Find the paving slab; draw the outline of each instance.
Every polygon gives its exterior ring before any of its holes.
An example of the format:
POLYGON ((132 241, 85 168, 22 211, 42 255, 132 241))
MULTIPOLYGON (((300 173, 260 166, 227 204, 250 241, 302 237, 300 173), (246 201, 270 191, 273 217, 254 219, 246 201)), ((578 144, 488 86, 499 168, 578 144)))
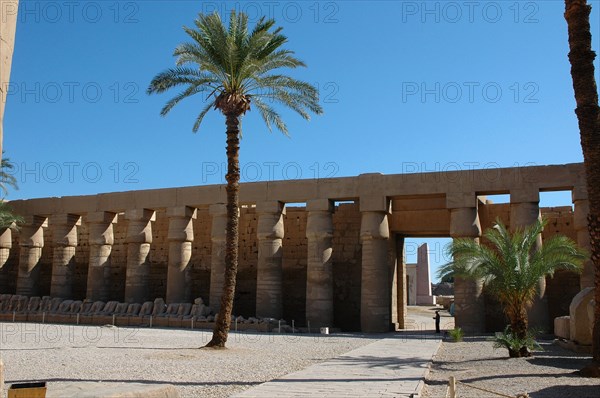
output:
POLYGON ((313 397, 317 396, 340 397, 402 397, 413 398, 418 397, 423 385, 423 381, 429 370, 429 366, 441 343, 439 336, 424 333, 411 335, 403 334, 388 335, 380 340, 349 352, 333 359, 317 364, 249 389, 234 396, 239 398, 260 397, 313 397))

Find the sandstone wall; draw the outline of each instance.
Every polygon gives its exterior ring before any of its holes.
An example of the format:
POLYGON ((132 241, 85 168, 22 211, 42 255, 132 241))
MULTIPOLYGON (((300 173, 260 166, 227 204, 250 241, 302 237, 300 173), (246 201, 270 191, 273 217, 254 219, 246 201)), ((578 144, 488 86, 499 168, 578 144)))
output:
POLYGON ((7 87, 10 77, 12 59, 14 50, 15 36, 17 18, 18 0, 0 0, 0 157, 1 159, 2 148, 3 126, 3 119, 7 93, 7 87))

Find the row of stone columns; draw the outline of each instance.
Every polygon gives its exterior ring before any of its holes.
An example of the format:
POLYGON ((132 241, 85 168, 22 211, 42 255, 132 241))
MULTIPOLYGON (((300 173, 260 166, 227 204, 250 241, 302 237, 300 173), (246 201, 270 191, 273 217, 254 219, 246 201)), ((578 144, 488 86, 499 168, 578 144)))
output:
MULTIPOLYGON (((333 280, 332 273, 333 203, 328 200, 315 200, 307 203, 308 217, 307 236, 309 244, 307 278, 307 318, 316 326, 331 326, 333 321, 333 280)), ((284 203, 274 201, 257 204, 258 227, 257 232, 258 246, 256 314, 262 317, 280 318, 282 314, 282 240, 284 236, 283 217, 285 213, 284 203)), ((188 266, 191 256, 193 237, 193 221, 196 217, 196 209, 188 207, 167 208, 167 216, 169 220, 168 237, 169 246, 166 302, 185 302, 191 300, 191 279, 188 266)), ((125 212, 124 216, 128 223, 126 238, 127 254, 125 302, 141 302, 149 299, 147 290, 150 267, 148 256, 152 239, 152 223, 155 219, 155 211, 147 209, 133 209, 125 212)), ((109 300, 111 254, 114 237, 113 225, 118 221, 118 214, 110 212, 96 212, 85 215, 89 233, 89 265, 86 297, 92 300, 109 300)), ((50 215, 49 222, 53 232, 53 251, 51 295, 59 297, 71 297, 72 281, 74 260, 77 243, 77 226, 81 225, 81 216, 70 214, 50 215)), ((17 287, 17 295, 37 295, 38 265, 44 243, 43 228, 48 226, 48 218, 35 216, 27 218, 20 232, 20 254, 17 287)), ((212 246, 211 269, 210 302, 215 311, 219 309, 225 267, 226 207, 223 203, 209 206, 209 213, 212 217, 211 242, 212 246)), ((0 255, 7 257, 12 244, 10 229, 0 234, 0 255)))

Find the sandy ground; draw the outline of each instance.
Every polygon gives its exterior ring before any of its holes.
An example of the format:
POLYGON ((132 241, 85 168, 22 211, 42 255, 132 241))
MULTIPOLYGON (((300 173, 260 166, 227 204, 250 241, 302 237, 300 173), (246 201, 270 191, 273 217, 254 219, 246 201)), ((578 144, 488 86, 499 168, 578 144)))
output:
POLYGON ((323 336, 319 335, 231 333, 227 350, 198 349, 209 341, 211 332, 168 329, 126 328, 23 323, 0 323, 0 353, 5 365, 6 388, 13 383, 37 381, 44 381, 51 385, 81 381, 111 383, 128 382, 151 383, 168 383, 176 386, 182 397, 227 397, 250 387, 304 368, 308 366, 334 357, 375 341, 377 337, 348 334, 323 336))
MULTIPOLYGON (((590 358, 564 349, 550 341, 541 341, 544 352, 536 352, 532 358, 508 358, 507 349, 494 349, 489 336, 479 338, 468 338, 463 342, 458 343, 444 342, 435 357, 422 396, 429 398, 445 397, 449 377, 452 376, 466 384, 514 397, 518 394, 527 393, 533 398, 600 398, 600 379, 588 379, 577 376, 574 372, 584 367, 590 358)), ((499 396, 492 393, 474 389, 458 384, 458 397, 491 398, 499 396)))

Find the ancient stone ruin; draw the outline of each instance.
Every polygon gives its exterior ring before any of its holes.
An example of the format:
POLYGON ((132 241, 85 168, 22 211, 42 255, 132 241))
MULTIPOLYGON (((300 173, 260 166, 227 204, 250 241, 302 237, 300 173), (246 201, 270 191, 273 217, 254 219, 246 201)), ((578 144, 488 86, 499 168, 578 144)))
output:
MULTIPOLYGON (((542 215, 550 220, 543 237, 558 233, 567 235, 586 248, 589 244, 585 221, 588 206, 581 163, 564 165, 395 175, 367 174, 356 177, 251 183, 241 184, 240 235, 240 262, 234 313, 238 316, 293 320, 299 325, 326 326, 368 332, 382 332, 403 327, 407 304, 406 267, 402 260, 405 237, 467 237, 476 239, 499 218, 512 228, 528 225, 542 215), (540 191, 571 190, 574 207, 539 208, 540 191), (492 204, 484 198, 491 194, 510 194, 510 204, 492 204)), ((164 297, 167 303, 191 303, 195 297, 203 297, 214 310, 218 309, 224 265, 225 216, 225 187, 221 185, 110 193, 88 196, 22 200, 10 202, 16 212, 25 216, 26 222, 19 231, 7 229, 0 236, 0 292, 30 297, 52 296, 67 299, 140 304, 164 297)), ((551 331, 553 318, 569 314, 569 303, 581 289, 592 285, 593 268, 588 263, 582 276, 566 273, 547 281, 545 291, 531 310, 532 323, 551 331)), ((457 280, 455 288, 456 323, 469 331, 499 330, 504 322, 496 306, 484 298, 479 283, 457 280)))

